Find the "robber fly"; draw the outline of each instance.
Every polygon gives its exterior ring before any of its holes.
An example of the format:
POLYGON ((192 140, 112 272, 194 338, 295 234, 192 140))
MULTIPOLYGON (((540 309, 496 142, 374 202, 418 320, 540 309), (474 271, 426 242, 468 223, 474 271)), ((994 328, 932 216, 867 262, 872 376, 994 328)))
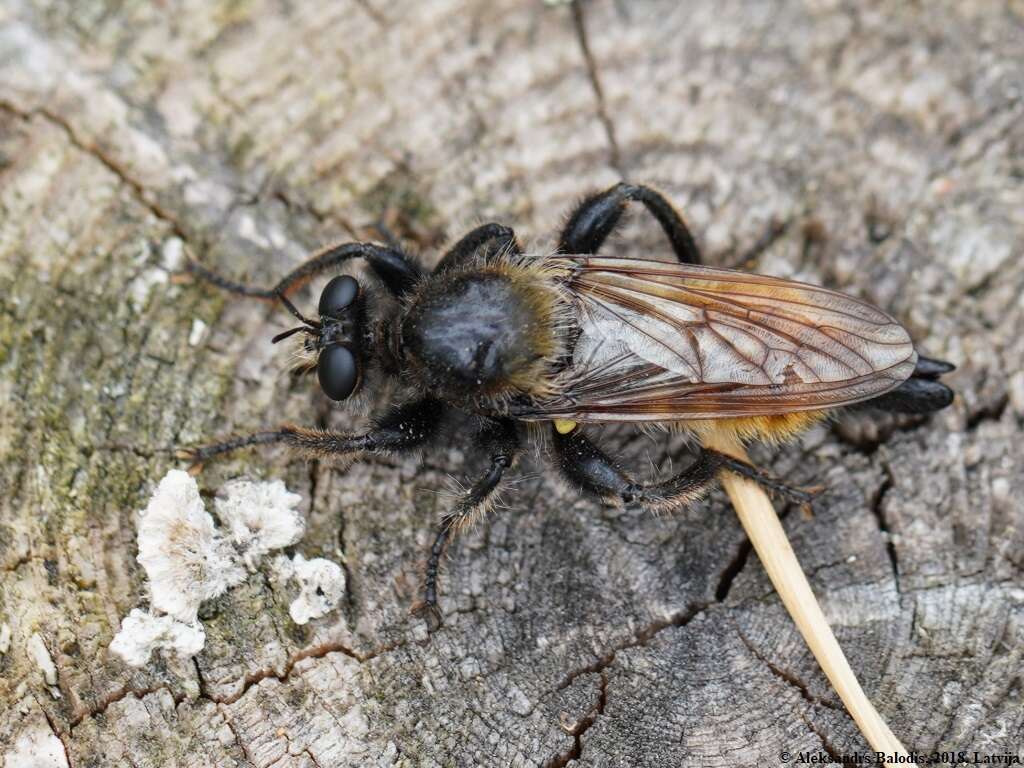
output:
POLYGON ((465 413, 473 425, 472 444, 490 460, 486 470, 464 491, 438 526, 429 555, 421 605, 437 621, 438 567, 450 537, 485 512, 527 437, 543 434, 560 475, 579 489, 614 504, 667 511, 698 500, 724 468, 803 501, 806 496, 741 461, 701 445, 714 430, 745 439, 781 440, 798 434, 833 409, 864 403, 892 412, 927 413, 948 406, 954 393, 937 379, 953 366, 918 355, 906 330, 889 315, 859 299, 809 284, 701 266, 699 251, 683 220, 664 197, 648 187, 622 184, 585 199, 568 218, 554 255, 525 255, 512 229, 495 223, 481 225, 460 239, 429 272, 396 244, 346 243, 321 251, 268 289, 235 283, 192 261, 191 274, 238 295, 279 302, 301 322, 272 341, 299 335, 300 370, 316 374, 324 394, 333 401, 359 401, 391 381, 397 402, 378 412, 369 431, 353 434, 286 425, 182 452, 195 466, 224 453, 254 445, 283 444, 307 456, 336 457, 401 453, 430 445, 453 410, 465 413), (636 481, 586 435, 582 425, 602 422, 670 425, 690 433, 699 450, 692 463, 676 475, 646 483, 636 481), (596 255, 631 201, 642 203, 666 232, 675 262, 596 255), (322 289, 316 318, 305 317, 288 297, 315 276, 358 257, 370 265, 370 281, 338 274, 322 289))

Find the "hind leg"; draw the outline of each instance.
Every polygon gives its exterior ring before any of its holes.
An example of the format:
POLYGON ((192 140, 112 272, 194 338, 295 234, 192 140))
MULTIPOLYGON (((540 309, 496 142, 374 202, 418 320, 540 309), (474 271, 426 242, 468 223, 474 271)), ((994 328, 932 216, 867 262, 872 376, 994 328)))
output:
POLYGON ((573 485, 610 503, 661 511, 671 511, 688 505, 700 499, 712 487, 719 471, 727 470, 752 479, 772 491, 800 504, 807 504, 815 497, 813 493, 788 486, 751 465, 714 450, 702 448, 694 461, 681 472, 664 480, 647 483, 637 483, 616 462, 582 434, 579 428, 565 435, 554 430, 553 444, 559 470, 573 485))
POLYGON ((587 197, 573 212, 563 230, 559 242, 559 252, 574 254, 596 254, 601 246, 619 223, 629 202, 640 202, 656 218, 669 240, 677 259, 682 263, 701 264, 701 259, 699 250, 687 226, 668 200, 658 192, 646 186, 621 183, 603 192, 587 197))

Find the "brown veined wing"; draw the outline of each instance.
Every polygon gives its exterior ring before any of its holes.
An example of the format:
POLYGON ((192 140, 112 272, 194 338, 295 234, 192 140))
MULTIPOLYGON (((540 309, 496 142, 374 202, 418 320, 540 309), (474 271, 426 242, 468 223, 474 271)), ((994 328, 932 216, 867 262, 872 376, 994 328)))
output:
POLYGON ((515 416, 527 419, 570 419, 580 421, 663 421, 757 416, 832 408, 871 399, 897 387, 913 373, 917 356, 907 331, 889 315, 858 299, 813 285, 735 271, 684 264, 600 256, 554 256, 555 266, 566 268, 567 286, 577 305, 579 332, 571 351, 571 363, 553 396, 515 410, 515 416))

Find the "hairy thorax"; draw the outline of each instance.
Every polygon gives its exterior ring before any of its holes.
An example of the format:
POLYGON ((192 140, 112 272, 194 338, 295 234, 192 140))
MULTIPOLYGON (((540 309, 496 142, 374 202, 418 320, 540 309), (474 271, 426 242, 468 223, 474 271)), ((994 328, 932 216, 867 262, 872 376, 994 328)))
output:
POLYGON ((505 262, 484 267, 439 274, 426 281, 413 297, 401 324, 401 339, 405 360, 412 375, 445 401, 466 406, 499 408, 502 402, 517 396, 543 396, 550 385, 552 365, 563 347, 559 319, 561 310, 557 283, 539 267, 526 263, 505 262))

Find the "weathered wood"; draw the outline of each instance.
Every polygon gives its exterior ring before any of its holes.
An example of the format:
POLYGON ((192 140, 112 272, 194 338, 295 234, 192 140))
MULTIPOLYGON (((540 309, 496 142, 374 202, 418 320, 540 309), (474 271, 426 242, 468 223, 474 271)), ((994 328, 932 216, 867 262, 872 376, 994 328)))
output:
MULTIPOLYGON (((776 764, 781 750, 846 754, 867 748, 781 607, 722 495, 670 519, 605 510, 559 486, 532 456, 509 504, 459 542, 444 579, 446 627, 430 639, 408 611, 448 473, 462 474, 457 448, 424 461, 364 463, 343 472, 266 452, 208 468, 200 483, 211 492, 232 476, 279 477, 309 500, 302 553, 345 559, 351 589, 346 611, 299 628, 288 619, 288 599, 256 575, 207 610, 208 646, 193 664, 161 661, 132 672, 106 651, 122 616, 146 599, 135 547, 135 513, 169 466, 173 447, 273 420, 351 424, 351 416, 325 411, 309 383, 292 383, 268 341, 285 316, 168 280, 186 251, 230 274, 268 283, 322 242, 362 236, 382 212, 432 259, 439 241, 478 219, 502 219, 525 233, 548 237, 578 194, 625 177, 657 184, 684 208, 712 264, 737 265, 774 218, 787 227, 752 267, 836 286, 866 296, 907 322, 923 350, 956 361, 957 404, 924 426, 899 431, 875 451, 821 428, 797 446, 754 452, 778 474, 831 489, 814 520, 788 514, 785 525, 839 639, 872 700, 907 748, 1018 752, 1024 742, 1021 665, 1024 612, 1024 459, 1020 452, 1024 418, 1024 183, 1024 21, 1019 3, 659 2, 456 2, 35 4, 9 0, 0 11, 0 627, 11 631, 0 662, 0 742, 9 766, 36 750, 39 765, 108 766, 578 765, 599 766, 776 764)), ((642 462, 664 463, 675 443, 608 431, 603 438, 642 462)), ((657 230, 639 222, 622 241, 663 251, 657 230)))

